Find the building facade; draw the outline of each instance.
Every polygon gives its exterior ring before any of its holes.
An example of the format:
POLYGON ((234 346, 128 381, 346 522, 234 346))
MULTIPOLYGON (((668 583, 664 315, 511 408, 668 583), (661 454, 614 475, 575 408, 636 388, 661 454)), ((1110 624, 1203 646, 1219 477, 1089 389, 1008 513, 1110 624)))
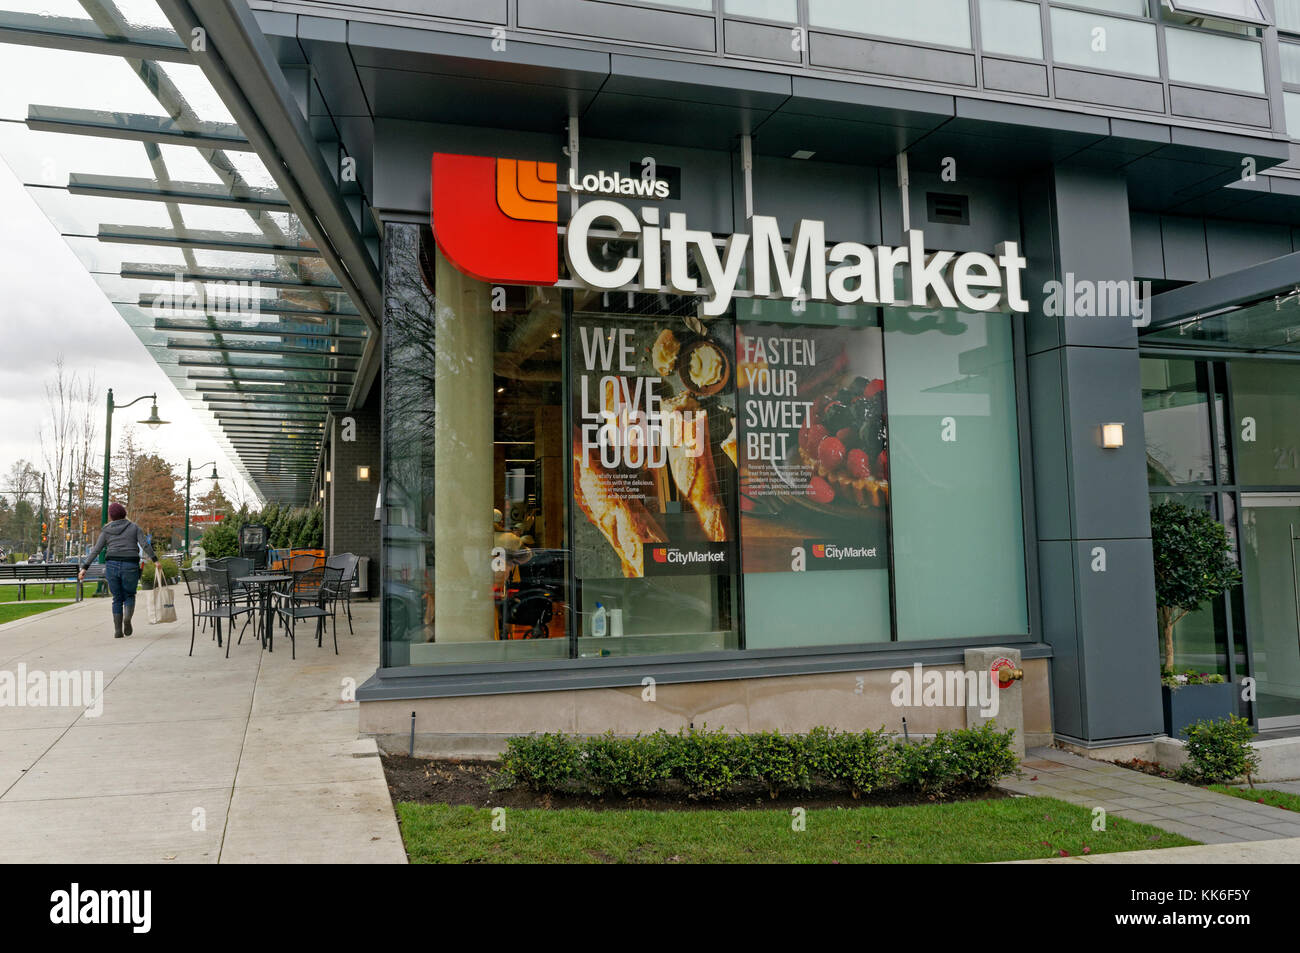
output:
POLYGON ((380 0, 252 0, 220 14, 167 2, 170 24, 205 27, 228 78, 201 65, 249 105, 244 132, 293 172, 339 283, 372 325, 354 341, 295 493, 326 502, 329 548, 369 556, 368 590, 383 602, 376 674, 360 687, 363 732, 445 751, 491 751, 508 734, 538 730, 623 733, 706 724, 740 730, 877 727, 924 732, 966 724, 965 708, 895 703, 895 672, 963 669, 970 648, 1008 648, 1021 663, 1025 738, 1102 749, 1149 742, 1163 731, 1149 505, 1174 498, 1208 510, 1228 528, 1244 578, 1226 597, 1179 623, 1177 666, 1215 672, 1242 686, 1238 711, 1265 729, 1300 723, 1300 624, 1295 548, 1300 535, 1300 303, 1300 164, 1300 3, 1295 0, 916 0, 907 4, 829 0, 380 0))

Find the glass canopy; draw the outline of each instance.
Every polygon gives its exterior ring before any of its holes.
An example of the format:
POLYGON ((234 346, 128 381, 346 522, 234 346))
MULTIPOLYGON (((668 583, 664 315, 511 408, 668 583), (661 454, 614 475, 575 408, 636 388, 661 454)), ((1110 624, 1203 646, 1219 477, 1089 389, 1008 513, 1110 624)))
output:
POLYGON ((1165 327, 1142 336, 1142 344, 1185 348, 1189 350, 1235 350, 1250 352, 1300 353, 1300 291, 1218 313, 1188 318, 1171 327, 1165 327))
POLYGON ((264 500, 300 504, 308 499, 327 414, 344 410, 357 378, 371 327, 302 224, 307 210, 295 208, 169 20, 158 0, 0 0, 0 154, 135 334, 235 460, 242 474, 264 500))

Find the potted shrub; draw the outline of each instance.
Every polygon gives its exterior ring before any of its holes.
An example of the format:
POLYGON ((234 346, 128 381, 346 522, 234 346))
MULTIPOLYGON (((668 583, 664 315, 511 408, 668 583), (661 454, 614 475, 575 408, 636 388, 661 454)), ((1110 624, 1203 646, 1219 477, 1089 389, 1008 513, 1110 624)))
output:
POLYGON ((1225 528, 1207 512, 1175 502, 1163 502, 1151 508, 1151 518, 1158 620, 1162 642, 1162 689, 1165 730, 1170 737, 1178 737, 1183 727, 1199 721, 1223 718, 1235 712, 1233 685, 1218 674, 1192 671, 1174 672, 1174 627, 1187 614, 1201 610, 1207 600, 1220 596, 1241 577, 1233 559, 1225 528))

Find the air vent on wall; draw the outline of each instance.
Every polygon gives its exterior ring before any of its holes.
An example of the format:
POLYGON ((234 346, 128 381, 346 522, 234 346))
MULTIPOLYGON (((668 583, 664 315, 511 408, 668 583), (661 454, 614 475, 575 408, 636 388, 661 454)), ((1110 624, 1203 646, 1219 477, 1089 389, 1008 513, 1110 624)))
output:
POLYGON ((934 224, 959 225, 969 225, 969 197, 965 195, 929 192, 927 195, 928 221, 934 224))

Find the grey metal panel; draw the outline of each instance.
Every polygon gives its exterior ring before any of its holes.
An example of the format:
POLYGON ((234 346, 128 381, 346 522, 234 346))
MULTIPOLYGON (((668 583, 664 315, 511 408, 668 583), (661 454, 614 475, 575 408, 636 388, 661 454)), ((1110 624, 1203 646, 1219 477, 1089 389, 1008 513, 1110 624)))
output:
MULTIPOLYGON (((1159 685, 1160 666, 1158 657, 1152 545, 1149 538, 1119 539, 1080 539, 1076 544, 1079 597, 1079 642, 1085 679, 1085 738, 1092 741, 1163 732, 1159 685), (1091 571, 1093 548, 1102 547, 1106 552, 1106 572, 1091 571)), ((1145 506, 1147 494, 1143 485, 1140 498, 1145 506)))
POLYGON ((726 54, 797 63, 801 61, 801 54, 793 48, 791 32, 788 28, 751 23, 727 19, 724 24, 724 46, 726 54))
POLYGON ((473 155, 502 155, 555 162, 560 155, 561 138, 558 133, 551 135, 482 127, 471 127, 377 118, 375 122, 375 188, 372 204, 381 215, 406 213, 423 223, 428 223, 431 205, 430 182, 431 157, 434 150, 473 155))
MULTIPOLYGON (((754 206, 756 213, 775 216, 779 221, 783 235, 789 237, 795 222, 803 217, 825 221, 827 241, 856 241, 872 244, 880 243, 880 174, 876 168, 847 166, 840 164, 756 156, 754 162, 754 206)), ((744 221, 743 182, 737 174, 734 230, 743 230, 747 227, 744 221)))
POLYGON ((524 28, 571 33, 585 37, 604 38, 677 47, 689 50, 715 52, 715 20, 714 16, 641 8, 611 3, 595 3, 588 0, 518 0, 518 25, 524 28))
POLYGON ((811 31, 809 35, 809 60, 813 65, 967 86, 976 85, 975 55, 876 40, 811 31))
POLYGON ((764 110, 775 109, 792 94, 792 78, 776 73, 718 65, 687 63, 639 56, 614 54, 610 59, 608 80, 602 85, 602 93, 619 93, 764 110))
POLYGON ((1133 245, 1134 273, 1136 277, 1143 279, 1163 279, 1165 275, 1164 259, 1159 216, 1148 213, 1134 212, 1130 217, 1130 228, 1133 245))
POLYGON ((725 150, 735 146, 739 136, 754 131, 771 114, 771 110, 606 92, 602 91, 582 114, 581 130, 583 135, 634 141, 654 141, 667 144, 725 150))
POLYGON ((1139 358, 1137 348, 1067 347, 1063 351, 1070 449, 1072 512, 1072 538, 1116 538, 1149 536, 1146 459, 1139 375, 1139 358), (1125 425, 1124 447, 1117 449, 1103 449, 1099 440, 1102 423, 1119 422, 1125 425))
POLYGON ((503 24, 507 23, 507 0, 382 0, 378 3, 373 2, 360 4, 370 9, 378 8, 399 13, 418 14, 476 21, 486 23, 503 24))
POLYGON ((981 62, 983 74, 983 86, 988 89, 1045 96, 1049 93, 1046 66, 985 56, 981 62))
POLYGON ((479 124, 496 127, 559 132, 568 116, 583 112, 594 99, 595 91, 591 89, 532 83, 483 79, 469 76, 359 67, 357 71, 364 91, 376 117, 417 120, 456 124, 479 124))
POLYGON ((1271 125, 1269 101, 1264 98, 1186 87, 1169 84, 1170 111, 1174 114, 1204 120, 1255 125, 1266 127, 1271 125))
MULTIPOLYGON (((1017 186, 1013 179, 991 179, 959 174, 956 182, 946 182, 936 173, 910 163, 910 219, 912 228, 924 230, 927 247, 934 249, 991 252, 1000 242, 1019 239, 1020 221, 1017 186), (927 192, 967 196, 969 212, 969 224, 963 225, 929 222, 928 217, 927 192)), ((893 170, 882 173, 881 208, 883 241, 901 244, 903 238, 900 194, 896 187, 893 170)))
POLYGON ((1245 268, 1240 271, 1211 278, 1205 281, 1172 290, 1156 296, 1152 299, 1152 330, 1183 317, 1257 300, 1279 292, 1293 289, 1300 270, 1300 251, 1245 268))
POLYGON ((1028 422, 1032 433, 1035 504, 1039 540, 1067 540, 1071 538, 1070 446, 1067 442, 1063 350, 1058 347, 1028 356, 1028 369, 1030 417, 1028 422))
POLYGON ((1292 248, 1289 228, 1283 225, 1273 225, 1210 220, 1206 222, 1206 235, 1211 277, 1216 277, 1291 253, 1292 248))
POLYGON ((1057 67, 1053 71, 1055 94, 1059 99, 1094 103, 1109 106, 1163 113, 1166 106, 1162 83, 1057 67))
POLYGON ((1059 346, 1061 338, 1059 321, 1047 319, 1043 314, 1044 290, 1045 283, 1057 277, 1055 226, 1055 215, 1052 203, 1050 176, 1041 172, 1019 177, 1020 195, 1022 253, 1027 261, 1025 289, 1030 308, 1024 322, 1027 353, 1033 354, 1059 346))
POLYGON ((754 153, 788 158, 801 149, 814 152, 818 160, 860 165, 884 166, 893 162, 898 153, 906 150, 927 132, 922 128, 903 128, 889 124, 838 119, 792 112, 786 107, 768 116, 758 127, 753 143, 754 153))
POLYGON ((376 24, 360 21, 348 21, 348 43, 357 66, 483 77, 527 84, 547 83, 575 88, 597 88, 604 82, 609 70, 610 57, 608 53, 519 40, 509 41, 504 50, 494 50, 490 33, 478 36, 376 24))
POLYGON ((794 75, 792 79, 792 97, 782 110, 824 117, 898 125, 907 128, 930 129, 955 115, 956 110, 954 96, 896 88, 838 81, 794 75))
POLYGON ((1079 737, 1084 733, 1086 697, 1083 688, 1075 587, 1074 544, 1067 540, 1043 540, 1038 545, 1039 569, 1040 577, 1039 586, 1043 615, 1042 640, 1052 646, 1051 674, 1053 725, 1055 731, 1079 737))
MULTIPOLYGON (((1056 238, 1061 281, 1073 273, 1074 279, 1100 282, 1131 281, 1134 272, 1129 224, 1130 210, 1126 182, 1121 176, 1086 169, 1056 168, 1054 176, 1053 198, 1056 215, 1056 238)), ((1130 316, 1107 317, 1066 317, 1061 320, 1063 339, 1066 344, 1116 347, 1136 347, 1136 335, 1130 316)))
POLYGON ((692 228, 724 233, 731 231, 732 215, 732 172, 730 152, 630 141, 619 141, 593 138, 584 133, 581 139, 578 168, 585 171, 601 169, 627 174, 631 163, 639 164, 644 157, 653 157, 658 165, 681 168, 681 198, 652 203, 660 209, 662 222, 670 212, 685 212, 692 228))
POLYGON ((1164 261, 1164 278, 1180 281, 1199 281, 1210 277, 1204 220, 1197 218, 1187 218, 1175 216, 1160 216, 1164 261))

